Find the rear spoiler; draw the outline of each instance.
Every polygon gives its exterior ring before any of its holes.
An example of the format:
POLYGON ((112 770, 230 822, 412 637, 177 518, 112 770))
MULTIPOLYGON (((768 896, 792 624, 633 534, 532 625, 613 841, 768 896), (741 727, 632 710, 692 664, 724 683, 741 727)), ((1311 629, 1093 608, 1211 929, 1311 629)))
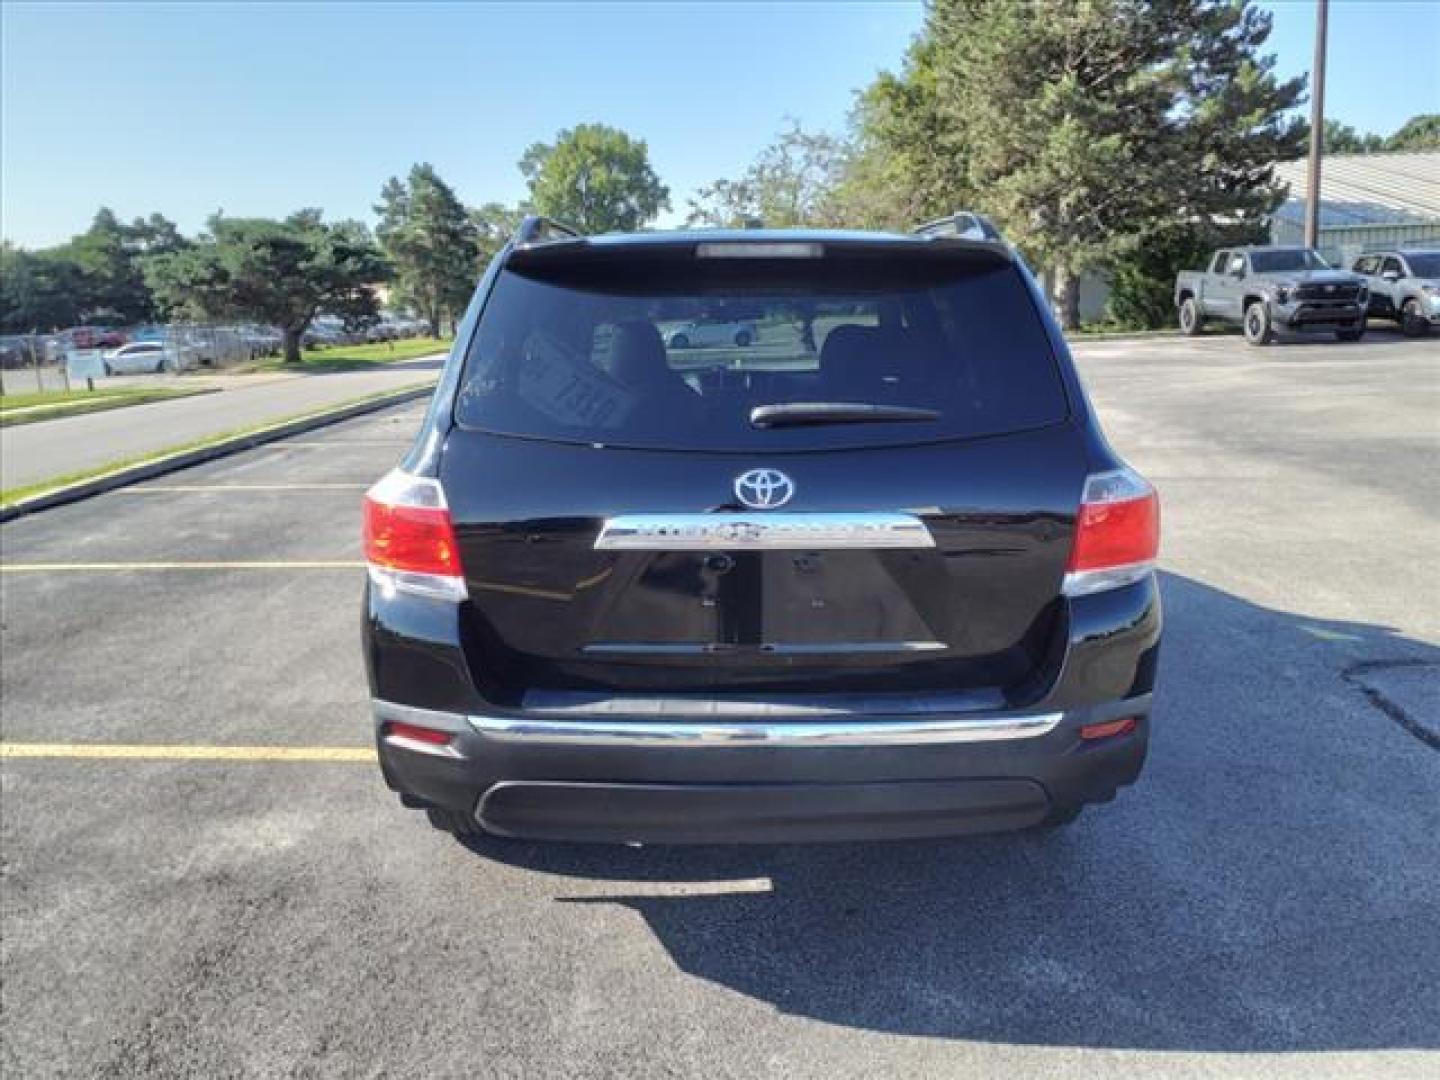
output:
POLYGON ((559 241, 581 239, 584 235, 579 230, 548 217, 532 214, 524 217, 513 236, 511 242, 515 247, 523 247, 535 244, 559 241))
POLYGON ((998 228, 985 216, 973 211, 957 211, 953 214, 926 222, 914 229, 914 234, 921 236, 940 236, 1003 242, 1003 237, 998 228))
POLYGON ((813 261, 858 263, 896 259, 917 264, 965 262, 980 266, 1010 264, 1017 260, 1012 248, 1000 241, 968 239, 951 235, 906 235, 851 232, 842 233, 763 231, 713 233, 682 231, 620 236, 587 237, 564 228, 554 230, 539 226, 517 232, 504 262, 515 269, 590 265, 620 261, 634 264, 697 263, 738 268, 747 263, 763 263, 772 267, 813 261))

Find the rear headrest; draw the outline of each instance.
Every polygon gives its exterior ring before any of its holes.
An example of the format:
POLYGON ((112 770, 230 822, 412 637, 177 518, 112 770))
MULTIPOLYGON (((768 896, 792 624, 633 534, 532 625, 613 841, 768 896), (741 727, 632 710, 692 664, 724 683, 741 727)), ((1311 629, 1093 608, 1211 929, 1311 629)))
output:
POLYGON ((660 333, 654 325, 643 319, 617 323, 614 329, 608 368, 610 375, 626 386, 640 386, 671 378, 673 374, 667 363, 666 352, 660 333))
POLYGON ((859 374, 858 369, 873 361, 876 344, 879 334, 879 328, 848 324, 844 324, 833 328, 826 336, 819 358, 819 367, 822 377, 831 376, 842 378, 859 374))

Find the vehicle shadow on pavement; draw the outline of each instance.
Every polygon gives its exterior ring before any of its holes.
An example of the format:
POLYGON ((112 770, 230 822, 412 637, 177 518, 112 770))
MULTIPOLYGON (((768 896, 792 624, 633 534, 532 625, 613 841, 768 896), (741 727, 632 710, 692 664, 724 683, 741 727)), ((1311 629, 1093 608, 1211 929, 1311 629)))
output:
POLYGON ((1440 1048, 1433 982, 1440 963, 1440 754, 1420 736, 1437 718, 1416 714, 1440 699, 1440 650, 1378 626, 1320 620, 1264 608, 1182 576, 1166 575, 1167 634, 1149 763, 1140 783, 1060 832, 910 843, 759 847, 624 847, 491 842, 476 847, 489 859, 558 876, 554 898, 562 903, 624 905, 643 918, 681 971, 772 1005, 785 1013, 873 1031, 1009 1043, 1167 1050, 1274 1051, 1440 1048), (1395 689, 1383 680, 1390 671, 1425 682, 1395 689))

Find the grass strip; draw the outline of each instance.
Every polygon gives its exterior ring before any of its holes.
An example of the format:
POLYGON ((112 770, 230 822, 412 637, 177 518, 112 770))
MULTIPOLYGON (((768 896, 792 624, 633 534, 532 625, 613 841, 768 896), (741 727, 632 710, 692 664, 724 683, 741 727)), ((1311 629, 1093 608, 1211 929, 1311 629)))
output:
POLYGON ((206 387, 183 388, 146 388, 7 395, 0 399, 0 427, 18 425, 195 395, 212 391, 206 387))
POLYGON ((220 433, 145 454, 115 460, 95 467, 0 491, 0 507, 8 507, 18 502, 76 484, 101 478, 110 474, 141 465, 151 464, 175 456, 216 446, 232 440, 256 435, 297 422, 322 416, 365 403, 427 387, 428 383, 418 383, 411 386, 383 391, 351 399, 322 408, 220 433))
POLYGON ((448 352, 454 339, 427 339, 421 338, 385 343, 377 343, 302 350, 300 364, 286 364, 282 358, 274 357, 226 369, 224 373, 247 373, 281 371, 315 374, 378 368, 391 363, 421 358, 448 352))

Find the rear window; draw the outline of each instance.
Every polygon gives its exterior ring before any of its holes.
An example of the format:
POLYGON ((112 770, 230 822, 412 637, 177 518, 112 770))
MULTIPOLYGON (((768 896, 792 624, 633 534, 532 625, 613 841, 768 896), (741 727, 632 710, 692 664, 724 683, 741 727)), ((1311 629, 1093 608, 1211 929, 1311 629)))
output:
POLYGON ((1328 269, 1328 265, 1317 253, 1304 249, 1282 249, 1278 250, 1252 252, 1250 257, 1252 269, 1257 273, 1303 272, 1328 269))
POLYGON ((1067 398, 1043 322, 1017 269, 991 257, 984 264, 871 259, 765 260, 656 259, 615 255, 572 264, 562 259, 500 273, 467 354, 455 416, 462 427, 540 439, 645 448, 753 452, 907 444, 1005 433, 1050 425, 1068 416, 1067 398), (751 422, 753 409, 790 403, 848 403, 925 411, 924 419, 758 426, 751 422))

